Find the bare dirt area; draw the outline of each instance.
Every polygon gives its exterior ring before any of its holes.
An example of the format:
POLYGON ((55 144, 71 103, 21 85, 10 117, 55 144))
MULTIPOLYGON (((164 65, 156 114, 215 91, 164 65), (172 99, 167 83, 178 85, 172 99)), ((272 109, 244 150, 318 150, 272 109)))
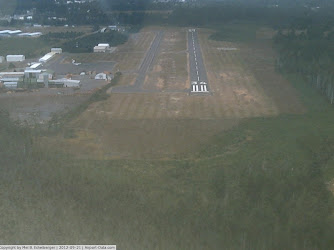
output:
POLYGON ((187 56, 187 41, 186 36, 187 34, 185 29, 170 29, 165 30, 163 41, 161 42, 160 49, 155 62, 153 62, 154 66, 150 70, 145 80, 144 87, 146 89, 173 90, 183 90, 189 88, 187 56))

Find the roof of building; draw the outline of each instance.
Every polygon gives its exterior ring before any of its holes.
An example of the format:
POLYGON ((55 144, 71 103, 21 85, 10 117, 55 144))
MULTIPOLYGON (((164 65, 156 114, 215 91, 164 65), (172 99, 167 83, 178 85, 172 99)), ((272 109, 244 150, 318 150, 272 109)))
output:
POLYGON ((7 55, 7 57, 26 57, 23 55, 7 55))
POLYGON ((109 43, 100 43, 96 46, 104 46, 109 47, 110 46, 109 43))
POLYGON ((41 63, 36 63, 32 64, 29 68, 31 69, 35 69, 39 67, 40 65, 41 67, 41 63))
POLYGON ((105 46, 96 46, 95 45, 94 50, 99 49, 104 50, 108 48, 105 46))
POLYGON ((41 73, 42 71, 41 70, 37 70, 28 68, 29 69, 27 69, 23 72, 28 73, 41 73))
POLYGON ((46 54, 41 58, 38 60, 41 62, 46 61, 52 58, 55 54, 54 52, 50 52, 46 54))

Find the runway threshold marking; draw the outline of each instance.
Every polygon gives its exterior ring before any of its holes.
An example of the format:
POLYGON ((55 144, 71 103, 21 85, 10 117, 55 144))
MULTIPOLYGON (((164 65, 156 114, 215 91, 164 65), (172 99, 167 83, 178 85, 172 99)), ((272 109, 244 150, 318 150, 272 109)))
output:
POLYGON ((193 57, 195 64, 196 73, 197 81, 196 80, 191 81, 191 87, 190 92, 193 93, 209 93, 208 86, 207 88, 207 83, 202 80, 200 74, 199 69, 201 58, 200 59, 201 54, 199 54, 199 61, 198 63, 197 56, 197 49, 195 45, 195 39, 194 35, 195 29, 189 29, 189 32, 191 32, 192 41, 192 45, 190 40, 190 50, 194 57, 193 57))

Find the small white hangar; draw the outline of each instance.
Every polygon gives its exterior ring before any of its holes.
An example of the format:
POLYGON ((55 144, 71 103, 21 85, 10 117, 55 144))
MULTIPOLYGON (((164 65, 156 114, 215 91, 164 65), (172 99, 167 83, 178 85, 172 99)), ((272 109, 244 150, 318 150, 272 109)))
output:
POLYGON ((9 62, 21 62, 25 60, 25 56, 23 55, 7 55, 6 57, 6 61, 9 62))
POLYGON ((93 48, 95 49, 93 49, 95 53, 104 53, 108 50, 110 49, 110 45, 107 43, 99 43, 98 45, 93 48))

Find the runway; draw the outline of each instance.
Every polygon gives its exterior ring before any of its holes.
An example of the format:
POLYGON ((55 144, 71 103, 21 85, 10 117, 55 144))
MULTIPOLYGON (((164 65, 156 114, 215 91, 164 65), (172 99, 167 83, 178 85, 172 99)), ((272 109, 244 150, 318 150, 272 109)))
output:
POLYGON ((197 31, 194 29, 189 29, 188 32, 188 40, 189 62, 189 70, 191 86, 190 87, 190 93, 193 94, 198 94, 202 93, 206 94, 210 93, 210 89, 209 89, 206 71, 203 61, 202 55, 198 38, 197 31))
POLYGON ((163 37, 164 33, 163 31, 159 31, 153 41, 144 58, 138 71, 138 75, 133 86, 119 86, 112 88, 112 92, 115 93, 147 93, 145 92, 154 93, 159 91, 153 90, 144 90, 142 87, 144 83, 146 75, 148 70, 152 65, 156 56, 158 53, 160 46, 161 41, 163 37))

